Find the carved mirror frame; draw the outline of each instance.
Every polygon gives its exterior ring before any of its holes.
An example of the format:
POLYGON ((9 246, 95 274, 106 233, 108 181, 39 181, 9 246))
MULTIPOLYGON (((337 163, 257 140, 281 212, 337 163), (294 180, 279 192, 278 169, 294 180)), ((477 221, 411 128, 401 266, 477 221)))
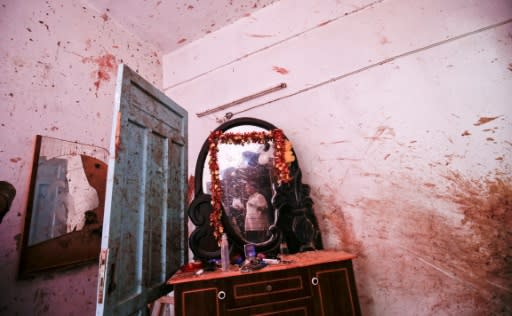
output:
MULTIPOLYGON (((291 151, 296 158, 288 166, 289 181, 273 182, 271 203, 273 210, 273 221, 268 229, 271 235, 269 239, 259 243, 255 243, 256 251, 271 256, 277 255, 281 242, 286 242, 290 253, 319 249, 322 249, 322 243, 317 221, 314 215, 313 202, 309 195, 310 187, 302 182, 302 176, 297 157, 292 147, 291 151)), ((198 156, 195 171, 194 187, 195 195, 188 209, 188 215, 192 223, 196 226, 189 238, 189 244, 195 259, 205 261, 220 257, 220 249, 218 245, 218 227, 214 227, 215 209, 212 205, 212 195, 203 191, 203 179, 206 162, 210 160, 210 148, 212 144, 212 135, 220 135, 224 133, 230 133, 230 129, 246 125, 263 129, 269 132, 280 130, 272 124, 262 120, 244 117, 228 121, 216 128, 204 143, 198 156)), ((245 238, 234 229, 224 208, 221 203, 220 222, 224 231, 229 237, 231 254, 243 254, 243 246, 248 243, 253 243, 245 238)), ((287 142, 288 140, 284 134, 280 133, 287 142)))

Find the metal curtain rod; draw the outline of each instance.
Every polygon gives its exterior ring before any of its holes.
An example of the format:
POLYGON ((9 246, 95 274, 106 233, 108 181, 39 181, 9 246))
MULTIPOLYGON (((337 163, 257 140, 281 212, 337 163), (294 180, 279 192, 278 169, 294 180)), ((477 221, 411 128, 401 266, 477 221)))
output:
POLYGON ((220 111, 248 101, 279 90, 283 89, 287 87, 287 83, 281 83, 278 85, 259 92, 239 99, 223 105, 210 109, 207 110, 196 114, 197 117, 201 117, 220 111))

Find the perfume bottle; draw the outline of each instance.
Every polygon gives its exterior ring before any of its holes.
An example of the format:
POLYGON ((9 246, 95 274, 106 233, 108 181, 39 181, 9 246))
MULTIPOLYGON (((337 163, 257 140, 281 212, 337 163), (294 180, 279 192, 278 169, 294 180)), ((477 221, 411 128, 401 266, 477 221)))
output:
POLYGON ((222 271, 229 271, 230 261, 229 248, 229 244, 228 239, 226 234, 225 233, 222 235, 221 244, 221 265, 222 271))

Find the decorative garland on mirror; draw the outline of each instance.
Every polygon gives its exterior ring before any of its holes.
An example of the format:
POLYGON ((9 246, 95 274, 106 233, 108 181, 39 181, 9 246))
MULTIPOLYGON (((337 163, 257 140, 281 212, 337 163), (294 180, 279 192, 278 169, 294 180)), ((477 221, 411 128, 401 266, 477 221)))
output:
POLYGON ((212 211, 209 218, 210 224, 214 229, 214 236, 220 246, 221 237, 224 231, 224 228, 221 221, 222 215, 222 207, 221 203, 222 195, 222 189, 220 183, 219 174, 220 174, 217 155, 218 151, 218 143, 225 144, 244 145, 248 143, 255 143, 264 144, 272 141, 274 144, 274 168, 278 184, 288 183, 293 179, 290 175, 289 166, 295 159, 292 149, 291 143, 287 140, 281 129, 274 129, 269 131, 240 133, 225 133, 220 130, 213 131, 208 137, 210 158, 209 162, 209 166, 211 177, 211 199, 212 211))

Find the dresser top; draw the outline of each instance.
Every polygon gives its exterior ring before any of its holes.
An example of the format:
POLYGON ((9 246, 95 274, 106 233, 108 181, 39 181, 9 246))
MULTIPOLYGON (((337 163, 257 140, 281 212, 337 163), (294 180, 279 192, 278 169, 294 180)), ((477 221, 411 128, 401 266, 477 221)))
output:
MULTIPOLYGON (((350 260, 356 257, 355 255, 341 251, 325 250, 319 250, 317 251, 312 251, 299 253, 283 256, 283 261, 287 263, 272 264, 267 266, 262 269, 252 272, 249 274, 261 273, 309 266, 326 263, 350 260)), ((179 271, 170 278, 167 282, 169 284, 176 284, 188 282, 201 281, 213 279, 237 276, 249 273, 241 273, 237 266, 232 265, 229 271, 224 271, 217 269, 216 271, 206 272, 198 276, 193 272, 183 272, 179 271)))

